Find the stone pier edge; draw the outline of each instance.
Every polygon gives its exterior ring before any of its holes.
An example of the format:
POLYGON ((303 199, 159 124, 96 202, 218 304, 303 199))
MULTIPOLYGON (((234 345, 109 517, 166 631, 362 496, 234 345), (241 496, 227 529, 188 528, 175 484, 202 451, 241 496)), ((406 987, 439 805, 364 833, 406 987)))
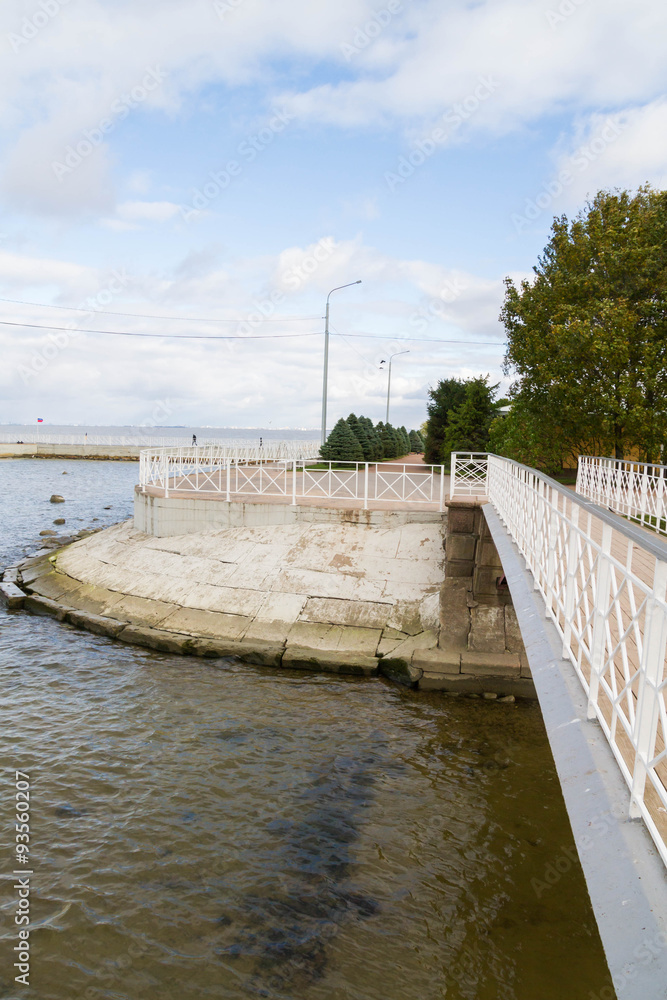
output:
MULTIPOLYGON (((406 650, 372 656, 342 650, 312 648, 283 641, 274 642, 264 639, 234 640, 160 629, 137 617, 123 620, 99 614, 90 606, 75 607, 39 594, 39 580, 47 576, 63 578, 77 585, 82 583, 56 570, 57 555, 69 545, 36 556, 6 570, 0 588, 0 598, 10 610, 22 609, 36 615, 46 615, 92 633, 163 653, 211 658, 235 657, 245 662, 261 666, 361 677, 383 677, 404 686, 424 691, 440 691, 450 695, 507 696, 535 699, 535 689, 531 678, 522 675, 519 655, 439 648, 437 631, 432 633, 431 646, 426 648, 406 644, 406 650)), ((117 592, 94 588, 101 595, 117 596, 117 592)))

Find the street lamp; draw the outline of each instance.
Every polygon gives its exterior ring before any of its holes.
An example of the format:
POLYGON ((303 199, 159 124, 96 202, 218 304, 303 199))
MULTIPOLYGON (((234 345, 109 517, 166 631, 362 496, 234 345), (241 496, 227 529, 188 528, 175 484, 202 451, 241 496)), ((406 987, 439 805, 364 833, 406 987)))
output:
MULTIPOLYGON (((396 352, 390 356, 388 364, 389 364, 388 373, 387 399, 386 414, 386 423, 389 423, 390 392, 391 384, 391 366, 393 357, 410 352, 409 350, 398 352, 396 352)), ((387 363, 384 359, 380 363, 381 365, 387 363)))
POLYGON ((322 422, 321 431, 321 444, 325 444, 326 438, 327 404, 328 363, 329 333, 329 298, 334 291, 357 284, 361 284, 361 279, 332 289, 328 294, 326 302, 325 325, 324 367, 323 372, 322 422))

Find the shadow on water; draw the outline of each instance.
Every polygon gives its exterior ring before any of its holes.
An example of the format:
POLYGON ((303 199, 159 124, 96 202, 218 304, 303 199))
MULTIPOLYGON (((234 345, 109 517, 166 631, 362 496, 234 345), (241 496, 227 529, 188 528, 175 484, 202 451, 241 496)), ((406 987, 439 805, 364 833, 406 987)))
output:
POLYGON ((354 889, 354 846, 372 794, 373 780, 371 769, 378 761, 336 756, 324 760, 310 771, 308 785, 295 804, 301 819, 295 822, 275 820, 268 824, 267 834, 278 841, 279 877, 274 879, 266 892, 248 894, 237 900, 233 910, 220 915, 218 923, 223 932, 217 952, 250 967, 244 982, 246 991, 257 996, 291 995, 324 976, 327 966, 327 945, 338 933, 343 922, 369 918, 379 910, 376 901, 354 889))

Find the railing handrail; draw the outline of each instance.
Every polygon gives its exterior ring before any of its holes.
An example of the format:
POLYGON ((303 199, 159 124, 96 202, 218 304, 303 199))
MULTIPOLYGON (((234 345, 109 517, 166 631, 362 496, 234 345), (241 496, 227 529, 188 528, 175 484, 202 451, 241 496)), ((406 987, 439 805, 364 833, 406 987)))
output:
MULTIPOLYGON (((578 495, 624 518, 628 518, 651 530, 652 537, 667 536, 667 466, 650 463, 633 462, 623 459, 604 458, 596 456, 579 456, 576 489, 578 495)), ((646 537, 642 530, 642 538, 646 537)))
POLYGON ((588 718, 598 720, 629 790, 629 816, 642 817, 666 866, 667 846, 659 814, 667 808, 667 783, 661 771, 666 756, 660 740, 667 728, 665 706, 665 662, 667 642, 667 544, 592 501, 583 498, 545 474, 508 458, 488 453, 486 461, 486 495, 523 558, 544 601, 546 611, 562 641, 563 656, 569 659, 586 693, 588 718))
MULTIPOLYGON (((641 529, 630 523, 623 517, 595 503, 580 496, 575 492, 542 472, 519 462, 493 453, 473 453, 477 455, 487 454, 487 457, 499 458, 528 473, 557 490, 560 494, 577 503, 580 508, 592 514, 623 534, 634 543, 645 549, 656 558, 662 561, 667 561, 667 542, 663 542, 658 536, 653 537, 641 529)), ((452 482, 452 493, 455 486, 452 482)), ((472 454, 470 453, 456 453, 460 454, 472 454)))
POLYGON ((291 495, 293 505, 298 499, 328 499, 361 501, 366 509, 369 501, 381 503, 435 504, 441 512, 444 504, 444 466, 409 463, 392 460, 375 462, 343 461, 325 461, 315 455, 292 457, 273 456, 258 448, 240 450, 230 455, 230 449, 191 447, 185 448, 143 449, 140 458, 140 484, 143 493, 148 487, 159 489, 166 499, 176 492, 223 495, 228 501, 249 496, 286 497, 291 495))

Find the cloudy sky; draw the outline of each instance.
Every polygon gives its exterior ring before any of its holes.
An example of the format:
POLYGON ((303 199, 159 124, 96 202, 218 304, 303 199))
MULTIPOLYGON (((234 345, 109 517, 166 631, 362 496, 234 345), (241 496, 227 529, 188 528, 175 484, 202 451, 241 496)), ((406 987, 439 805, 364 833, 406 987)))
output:
POLYGON ((105 424, 319 427, 321 405, 324 310, 327 293, 336 286, 363 281, 332 294, 328 424, 353 410, 380 419, 384 414, 387 376, 378 363, 397 351, 392 378, 392 422, 413 426, 423 422, 427 386, 448 375, 501 377, 503 277, 528 275, 545 243, 553 214, 574 214, 597 189, 667 183, 667 10, 663 0, 250 0, 6 0, 0 5, 0 341, 0 422, 105 424))

